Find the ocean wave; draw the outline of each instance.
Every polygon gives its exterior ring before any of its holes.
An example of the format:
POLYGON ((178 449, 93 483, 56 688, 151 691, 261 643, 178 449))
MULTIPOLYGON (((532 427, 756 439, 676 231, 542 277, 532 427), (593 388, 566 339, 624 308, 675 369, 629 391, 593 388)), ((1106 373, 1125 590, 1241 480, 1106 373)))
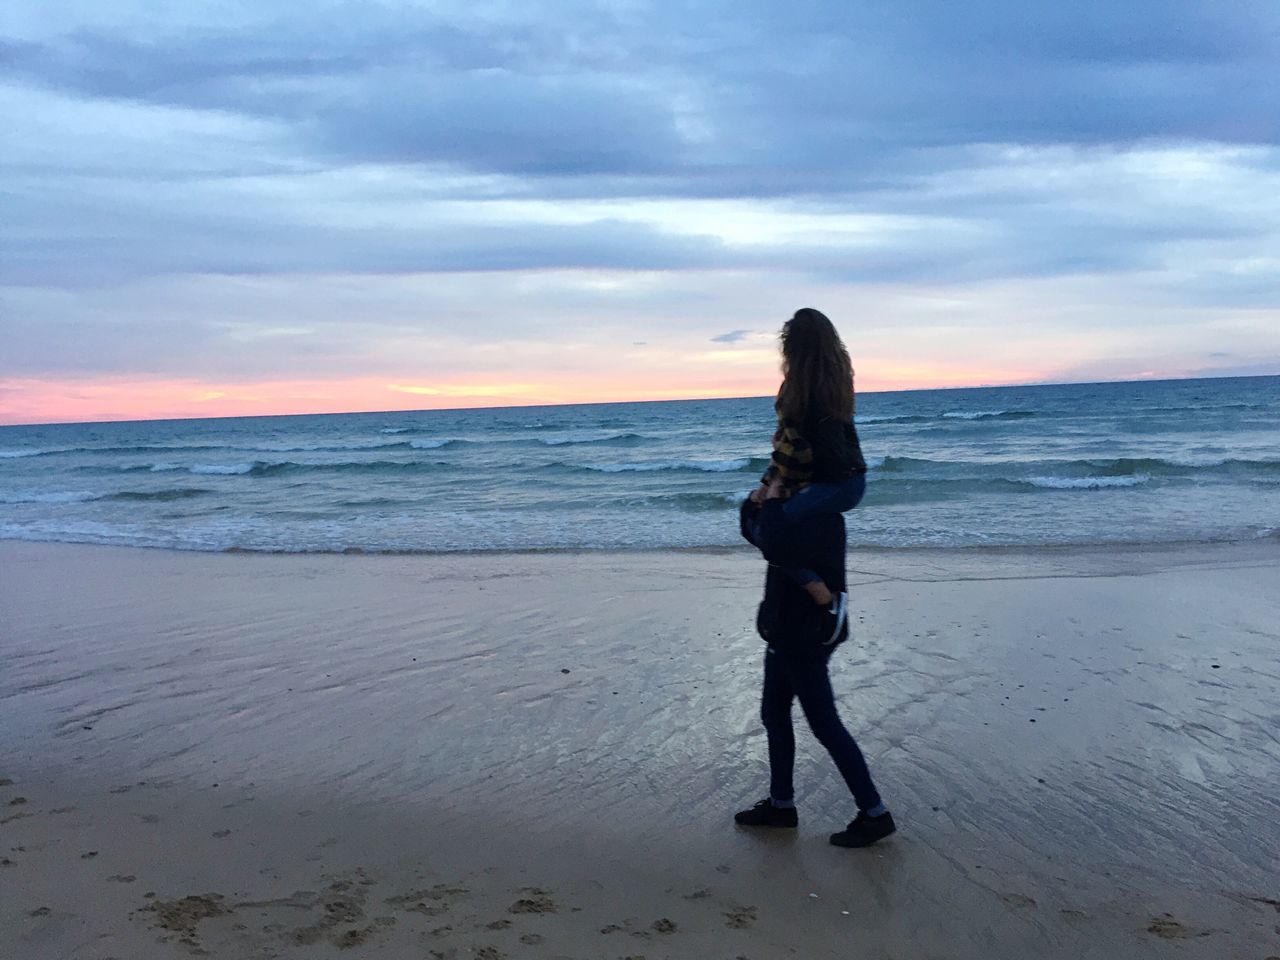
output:
POLYGON ((201 488, 171 488, 157 491, 122 491, 102 496, 96 499, 123 501, 157 501, 162 502, 192 498, 217 492, 211 489, 201 488))
POLYGON ((855 417, 855 425, 896 425, 937 423, 941 421, 981 422, 996 420, 1019 420, 1032 418, 1039 415, 1035 410, 1009 410, 967 411, 945 411, 936 415, 859 415, 855 417))
POLYGON ((247 448, 255 451, 279 453, 298 452, 364 452, 417 449, 436 449, 468 443, 468 441, 448 439, 415 439, 389 442, 381 441, 357 441, 342 443, 333 443, 290 445, 266 445, 247 448))
POLYGON ((0 504, 22 504, 37 503, 60 504, 86 502, 101 499, 101 494, 85 491, 41 491, 39 492, 20 492, 9 494, 0 494, 0 504))
POLYGON ((317 462, 271 461, 258 461, 227 464, 205 464, 183 465, 167 463, 157 464, 147 469, 157 472, 168 472, 183 471, 194 475, 267 477, 281 474, 336 471, 351 472, 411 472, 447 466, 446 462, 417 460, 401 461, 378 460, 368 461, 337 460, 317 462))
POLYGON ((682 492, 643 496, 614 498, 613 503, 619 507, 636 508, 674 509, 684 512, 705 512, 709 511, 724 512, 736 509, 747 495, 749 490, 728 492, 682 492))
POLYGON ((1024 419, 1036 417, 1035 411, 1021 410, 992 410, 988 411, 946 411, 940 415, 945 419, 955 419, 967 421, 981 421, 1001 419, 1024 419))
POLYGON ((587 444, 612 444, 625 445, 651 438, 635 433, 627 433, 592 431, 574 433, 564 437, 555 437, 539 438, 537 442, 547 446, 557 446, 587 444))
POLYGON ((1262 460, 1231 458, 1210 459, 1148 458, 1089 458, 1074 460, 942 460, 891 455, 878 462, 869 457, 868 466, 878 473, 913 474, 927 476, 1007 477, 1014 480, 1024 477, 1028 471, 1038 471, 1037 475, 1051 476, 1077 474, 1082 478, 1093 476, 1119 477, 1134 476, 1192 478, 1198 475, 1214 475, 1269 474, 1280 473, 1280 460, 1262 460))
POLYGON ((329 441, 324 443, 308 444, 261 444, 242 448, 253 451, 274 453, 295 452, 334 452, 389 449, 408 446, 405 442, 388 443, 374 440, 338 442, 329 441))
POLYGON ((158 491, 133 491, 129 490, 110 493, 101 493, 86 491, 55 491, 21 492, 10 494, 0 494, 0 504, 18 504, 35 503, 58 504, 84 503, 99 501, 164 501, 184 499, 214 492, 210 490, 197 488, 172 488, 158 491))
POLYGON ((393 435, 414 432, 414 429, 409 427, 396 427, 392 428, 382 428, 379 432, 386 435, 393 435))
POLYGON ((260 462, 256 461, 251 463, 223 464, 195 464, 186 468, 187 472, 196 475, 241 475, 250 473, 265 465, 260 462))
MULTIPOLYGON (((582 464, 580 468, 603 473, 673 471, 728 472, 747 470, 754 461, 751 457, 721 460, 678 460, 631 463, 582 464)), ((768 461, 759 461, 763 464, 768 461)))
POLYGON ((1107 475, 1133 475, 1145 473, 1161 476, 1185 476, 1208 475, 1237 476, 1241 474, 1259 473, 1268 474, 1280 473, 1280 460, 1264 460, 1237 458, 1170 458, 1131 458, 1095 459, 1079 461, 1087 466, 1107 475))
POLYGON ((917 468, 926 468, 949 465, 949 462, 920 458, 887 455, 881 458, 876 463, 873 458, 867 461, 869 469, 886 472, 904 472, 917 468))
POLYGON ((41 448, 39 449, 14 449, 0 450, 0 459, 13 459, 45 456, 49 456, 72 451, 75 448, 41 448))
POLYGON ((859 416, 855 418, 856 424, 898 424, 931 422, 932 418, 927 416, 919 415, 903 415, 901 416, 859 416))
POLYGON ((40 457, 70 454, 112 455, 162 452, 167 453, 206 452, 216 450, 235 449, 227 445, 206 444, 188 445, 160 444, 138 444, 132 445, 98 446, 80 446, 23 450, 0 450, 0 459, 26 457, 40 457))
POLYGON ((1050 476, 1026 478, 1025 482, 1035 487, 1058 490, 1119 488, 1138 486, 1149 482, 1151 478, 1147 475, 1127 476, 1079 477, 1054 477, 1050 476))

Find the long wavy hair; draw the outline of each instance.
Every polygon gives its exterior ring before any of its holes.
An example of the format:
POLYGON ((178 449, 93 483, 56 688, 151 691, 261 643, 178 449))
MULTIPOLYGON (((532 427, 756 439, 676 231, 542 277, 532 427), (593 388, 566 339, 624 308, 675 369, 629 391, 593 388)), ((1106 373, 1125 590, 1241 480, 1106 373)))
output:
POLYGON ((775 404, 778 413, 787 419, 802 423, 828 416, 850 421, 853 414, 853 371, 849 355, 832 322, 821 312, 812 308, 801 308, 783 325, 780 335, 783 379, 775 404))

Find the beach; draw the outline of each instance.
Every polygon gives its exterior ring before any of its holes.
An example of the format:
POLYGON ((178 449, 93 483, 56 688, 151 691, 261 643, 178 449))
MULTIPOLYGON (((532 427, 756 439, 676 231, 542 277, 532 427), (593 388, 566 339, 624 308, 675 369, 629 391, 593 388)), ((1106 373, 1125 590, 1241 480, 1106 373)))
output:
POLYGON ((826 842, 855 813, 833 766, 797 719, 799 831, 762 834, 734 827, 731 814, 767 793, 766 742, 757 717, 762 648, 752 622, 765 571, 747 549, 387 555, 208 553, 0 541, 0 955, 18 960, 136 960, 173 957, 602 958, 1257 958, 1280 956, 1280 664, 1280 554, 1273 539, 1244 544, 856 550, 849 555, 853 636, 832 659, 836 697, 900 826, 898 835, 868 850, 839 850, 826 842))

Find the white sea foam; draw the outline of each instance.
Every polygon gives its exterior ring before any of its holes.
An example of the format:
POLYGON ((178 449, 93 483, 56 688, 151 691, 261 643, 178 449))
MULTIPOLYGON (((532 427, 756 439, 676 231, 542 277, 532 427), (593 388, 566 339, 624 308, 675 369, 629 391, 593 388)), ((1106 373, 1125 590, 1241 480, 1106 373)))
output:
POLYGON ((615 431, 579 431, 561 436, 540 438, 544 445, 554 446, 583 443, 593 443, 617 439, 626 435, 615 431))
POLYGON ((421 439, 410 441, 410 447, 417 449, 435 449, 443 447, 452 441, 448 439, 421 439))
POLYGON ((1007 410, 987 410, 985 411, 947 411, 942 414, 943 418, 951 419, 972 420, 998 417, 1008 412, 1007 410))
POLYGON ((50 449, 10 449, 8 450, 0 450, 0 459, 12 459, 39 456, 41 455, 62 452, 64 450, 50 449))
POLYGON ((255 468, 255 463, 239 463, 237 464, 216 464, 212 465, 196 464, 188 468, 188 472, 199 475, 242 475, 250 472, 255 468))
POLYGON ((265 444, 247 448, 255 451, 280 453, 287 452, 302 452, 348 450, 364 450, 381 449, 389 446, 382 441, 371 440, 349 442, 335 441, 307 444, 265 444))
POLYGON ((1052 489, 1093 489, 1130 487, 1146 484, 1150 479, 1150 475, 1143 475, 1108 477, 1084 477, 1070 478, 1048 477, 1029 477, 1026 482, 1038 487, 1052 489))
POLYGON ((398 427, 394 428, 382 428, 379 433, 390 435, 399 434, 409 432, 413 428, 403 427, 398 427))

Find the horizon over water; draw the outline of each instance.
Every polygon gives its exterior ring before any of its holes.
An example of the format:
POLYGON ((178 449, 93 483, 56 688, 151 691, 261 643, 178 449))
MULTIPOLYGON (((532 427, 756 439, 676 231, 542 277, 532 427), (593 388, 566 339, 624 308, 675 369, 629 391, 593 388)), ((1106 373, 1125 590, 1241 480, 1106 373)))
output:
MULTIPOLYGON (((576 401, 437 408, 325 411, 223 415, 118 418, 87 420, 59 420, 13 423, 0 423, 0 430, 47 427, 100 426, 119 424, 162 424, 167 423, 336 416, 357 416, 446 413, 465 413, 500 410, 547 409, 596 406, 627 406, 649 404, 743 401, 773 399, 771 395, 728 397, 664 398, 611 401, 576 401)), ((857 390, 857 402, 868 396, 890 394, 940 393, 978 390, 1016 390, 1044 387, 1098 387, 1115 385, 1162 384, 1180 384, 1207 381, 1228 381, 1271 380, 1280 378, 1278 373, 1231 376, 1205 376, 1132 380, 1045 381, 1009 384, 986 384, 890 390, 857 390)))
MULTIPOLYGON (((201 550, 424 552, 471 550, 623 549, 715 547, 739 544, 735 507, 767 465, 773 424, 772 397, 0 426, 0 539, 100 543, 201 550)), ((867 498, 848 517, 850 546, 911 547, 1225 541, 1278 536, 1280 519, 1280 376, 957 388, 859 393, 856 421, 871 470, 867 498)))

